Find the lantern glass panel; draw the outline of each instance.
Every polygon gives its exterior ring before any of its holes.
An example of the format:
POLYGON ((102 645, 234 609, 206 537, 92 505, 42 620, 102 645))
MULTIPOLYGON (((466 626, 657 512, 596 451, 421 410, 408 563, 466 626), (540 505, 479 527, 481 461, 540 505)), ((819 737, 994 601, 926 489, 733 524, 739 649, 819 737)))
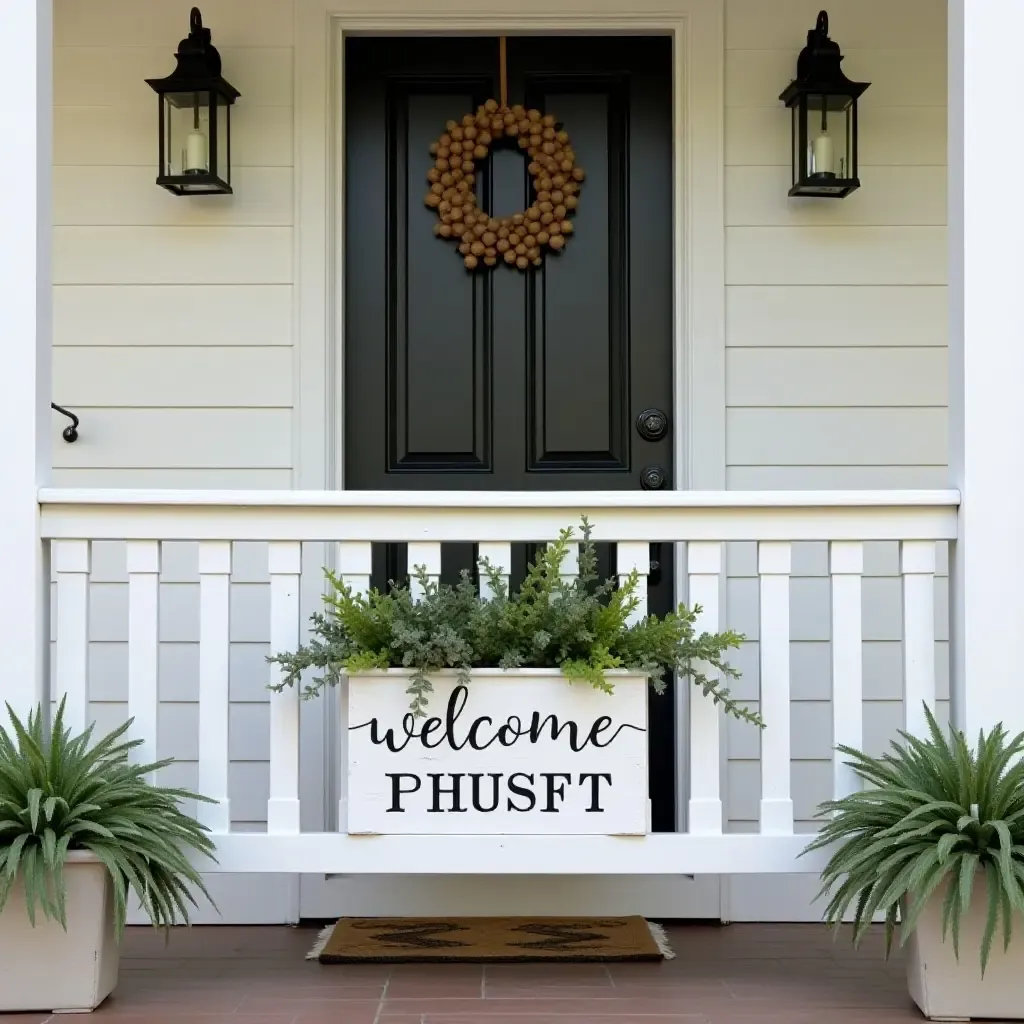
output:
POLYGON ((848 179, 854 176, 851 147, 852 131, 851 120, 852 102, 849 97, 833 95, 819 95, 811 94, 808 99, 807 150, 807 176, 810 180, 823 183, 831 179, 848 179))
POLYGON ((189 94, 175 93, 165 94, 165 123, 166 137, 164 174, 176 176, 200 176, 210 172, 210 138, 209 93, 198 92, 189 94))
POLYGON ((229 134, 228 118, 230 109, 224 97, 213 91, 171 92, 162 95, 162 114, 163 130, 161 175, 175 179, 175 189, 183 193, 204 193, 224 191, 223 184, 230 185, 229 134))
POLYGON ((212 109, 216 122, 216 130, 214 140, 215 169, 217 176, 230 186, 231 180, 230 126, 230 116, 231 106, 215 94, 217 101, 212 109))

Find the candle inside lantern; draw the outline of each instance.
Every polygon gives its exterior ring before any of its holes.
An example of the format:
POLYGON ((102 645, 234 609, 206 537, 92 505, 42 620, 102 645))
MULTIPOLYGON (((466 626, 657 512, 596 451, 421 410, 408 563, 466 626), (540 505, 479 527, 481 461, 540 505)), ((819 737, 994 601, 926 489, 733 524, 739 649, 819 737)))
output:
POLYGON ((200 129, 193 129, 187 137, 183 163, 183 169, 185 173, 201 173, 208 170, 208 150, 206 136, 200 129))
POLYGON ((834 151, 832 138, 827 133, 822 133, 814 138, 812 142, 812 173, 816 175, 834 175, 834 151))

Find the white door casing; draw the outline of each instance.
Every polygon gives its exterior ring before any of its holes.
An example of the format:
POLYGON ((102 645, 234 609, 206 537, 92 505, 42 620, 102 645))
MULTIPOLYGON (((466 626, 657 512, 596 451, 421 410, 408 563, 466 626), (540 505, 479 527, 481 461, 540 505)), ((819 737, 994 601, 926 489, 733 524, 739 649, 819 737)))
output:
MULTIPOLYGON (((725 487, 724 136, 724 0, 676 0, 633 7, 628 14, 597 0, 525 0, 482 8, 471 0, 450 0, 427 11, 415 0, 383 0, 372 5, 343 4, 340 0, 295 0, 295 300, 296 415, 293 487, 315 489, 344 488, 342 422, 344 319, 344 160, 344 35, 666 33, 674 40, 674 307, 675 481, 684 489, 720 489, 725 487)), ((419 879, 414 876, 390 877, 386 883, 305 875, 297 913, 308 918, 365 913, 437 914, 466 912, 645 913, 663 917, 728 918, 726 879, 671 877, 604 880, 598 877, 470 879, 419 879)), ((336 723, 341 722, 336 693, 303 707, 301 785, 304 829, 335 827, 341 762, 336 723)), ((320 563, 331 557, 309 549, 303 561, 303 617, 320 606, 320 563)), ((677 749, 677 790, 681 822, 685 821, 688 790, 685 749, 677 749)), ((689 691, 679 688, 678 736, 687 736, 689 691)), ((676 577, 680 589, 687 578, 679 550, 676 577)))

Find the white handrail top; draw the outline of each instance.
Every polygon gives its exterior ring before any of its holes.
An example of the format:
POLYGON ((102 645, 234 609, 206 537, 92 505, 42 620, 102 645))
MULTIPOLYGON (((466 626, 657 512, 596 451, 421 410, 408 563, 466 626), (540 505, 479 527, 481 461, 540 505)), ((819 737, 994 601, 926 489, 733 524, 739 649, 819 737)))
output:
POLYGON ((353 490, 349 491, 80 488, 47 488, 39 489, 38 502, 44 506, 178 507, 271 509, 298 508, 339 509, 547 509, 607 509, 643 511, 646 507, 664 510, 708 509, 955 508, 961 503, 959 490, 811 490, 765 491, 642 490, 514 491, 455 490, 439 491, 393 490, 353 490))
POLYGON ((578 527, 584 514, 592 521, 594 541, 732 541, 951 540, 957 538, 958 494, 954 491, 649 492, 637 491, 509 492, 467 491, 250 491, 47 489, 40 492, 41 536, 49 539, 226 541, 481 542, 526 542, 555 537, 567 525, 578 527))

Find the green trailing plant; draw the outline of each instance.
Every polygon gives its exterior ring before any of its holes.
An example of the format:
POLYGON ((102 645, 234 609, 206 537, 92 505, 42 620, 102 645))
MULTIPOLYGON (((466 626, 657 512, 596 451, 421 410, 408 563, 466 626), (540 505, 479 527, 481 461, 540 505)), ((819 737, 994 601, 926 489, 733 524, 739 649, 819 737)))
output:
POLYGON ((422 716, 432 689, 429 675, 445 669, 457 670, 461 681, 468 682, 472 668, 559 668, 565 676, 610 693, 613 685, 606 671, 620 668, 647 674, 657 692, 664 692, 664 674, 676 672, 735 717, 762 726, 760 716, 734 699, 722 681, 739 675, 724 659, 725 651, 738 647, 744 638, 734 632, 696 633, 696 621, 701 609, 681 607, 662 617, 652 615, 632 624, 641 577, 635 571, 623 581, 599 581, 597 553, 589 525, 584 518, 577 576, 565 578, 560 570, 574 536, 572 528, 563 530, 557 541, 539 552, 519 589, 511 593, 499 569, 483 558, 479 566, 491 594, 483 599, 468 572, 455 587, 429 579, 422 567, 415 567, 418 596, 406 585, 392 585, 387 592, 357 593, 328 570, 329 592, 325 595, 326 611, 313 615, 310 641, 295 652, 278 654, 270 659, 284 670, 274 690, 298 684, 302 673, 316 672, 303 688, 303 696, 310 699, 344 675, 395 667, 413 669, 408 687, 413 715, 422 716))
POLYGON ((980 952, 982 975, 988 962, 997 926, 1001 919, 1004 948, 1010 943, 1013 914, 1024 910, 1024 732, 1011 739, 1000 723, 989 733, 980 732, 976 749, 971 749, 963 733, 951 728, 948 741, 926 706, 929 737, 922 740, 901 731, 902 743, 893 740, 890 751, 878 759, 843 745, 838 748, 866 787, 850 795, 821 805, 820 812, 830 818, 805 852, 836 847, 822 874, 822 894, 831 895, 824 915, 831 926, 837 926, 852 905, 854 942, 859 943, 877 913, 885 914, 886 956, 891 952, 894 929, 902 912, 901 946, 913 931, 928 900, 945 884, 942 909, 943 940, 951 933, 954 951, 959 959, 960 922, 982 877, 987 886, 987 914, 980 952))
POLYGON ((0 907, 2 911, 19 876, 23 880, 28 916, 34 927, 39 909, 47 919, 56 919, 66 929, 64 862, 69 851, 89 851, 105 866, 111 877, 115 896, 115 924, 119 936, 125 924, 128 893, 133 890, 155 926, 166 927, 189 920, 187 905, 197 906, 189 884, 210 898, 199 874, 185 856, 189 849, 213 858, 214 846, 207 829, 181 810, 180 800, 206 800, 191 792, 150 785, 145 776, 171 763, 170 759, 142 766, 130 762, 129 755, 142 741, 122 741, 131 720, 92 743, 93 726, 74 737, 64 723, 64 704, 62 700, 49 731, 45 729, 42 712, 38 707, 23 724, 8 704, 11 732, 0 726, 0 907))

